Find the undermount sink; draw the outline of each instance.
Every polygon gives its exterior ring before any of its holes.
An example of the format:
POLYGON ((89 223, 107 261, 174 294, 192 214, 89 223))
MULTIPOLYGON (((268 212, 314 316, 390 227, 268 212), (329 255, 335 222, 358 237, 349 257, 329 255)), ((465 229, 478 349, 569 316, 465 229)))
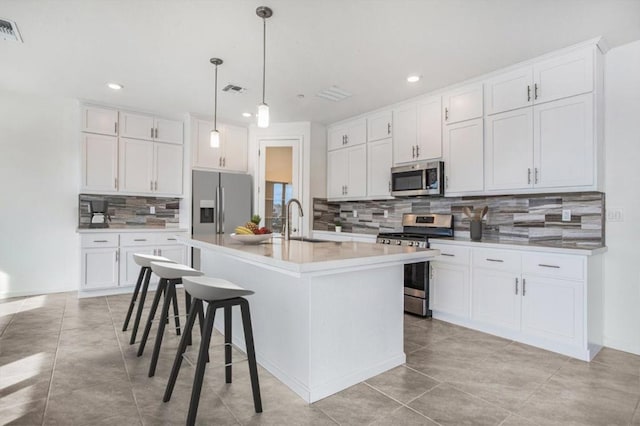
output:
POLYGON ((305 237, 290 237, 290 240, 295 241, 299 241, 312 243, 316 243, 331 242, 331 241, 317 239, 305 237))

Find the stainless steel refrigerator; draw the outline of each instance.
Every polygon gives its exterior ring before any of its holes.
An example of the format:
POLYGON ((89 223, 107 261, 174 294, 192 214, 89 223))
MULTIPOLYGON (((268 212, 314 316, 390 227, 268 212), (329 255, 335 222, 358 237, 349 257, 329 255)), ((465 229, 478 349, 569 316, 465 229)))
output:
MULTIPOLYGON (((252 198, 252 179, 251 175, 212 172, 193 170, 192 175, 192 234, 194 238, 212 236, 216 234, 228 234, 233 233, 236 226, 241 225, 250 220, 253 211, 252 198)), ((192 249, 192 264, 194 268, 200 269, 200 249, 192 249)))

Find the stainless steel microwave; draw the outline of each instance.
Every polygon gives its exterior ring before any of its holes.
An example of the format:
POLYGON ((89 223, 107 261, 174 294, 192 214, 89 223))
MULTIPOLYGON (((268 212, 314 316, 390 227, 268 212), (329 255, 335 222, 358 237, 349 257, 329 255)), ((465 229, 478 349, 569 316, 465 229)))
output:
POLYGON ((425 195, 438 196, 444 195, 444 162, 439 161, 433 162, 422 162, 404 166, 393 167, 391 170, 391 179, 392 187, 391 195, 396 196, 421 196, 425 195))

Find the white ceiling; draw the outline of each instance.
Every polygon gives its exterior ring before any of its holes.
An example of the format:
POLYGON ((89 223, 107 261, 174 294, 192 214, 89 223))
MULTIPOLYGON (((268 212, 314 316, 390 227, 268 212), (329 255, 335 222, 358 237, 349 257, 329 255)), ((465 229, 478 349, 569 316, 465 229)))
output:
POLYGON ((25 44, 0 42, 0 89, 66 96, 165 114, 192 112, 211 116, 213 109, 213 68, 208 59, 216 55, 226 61, 219 69, 219 86, 230 82, 250 89, 243 94, 219 94, 219 120, 249 124, 252 119, 241 118, 242 111, 254 112, 261 96, 262 22, 255 14, 255 7, 267 4, 275 13, 267 22, 267 102, 271 107, 272 121, 312 121, 328 123, 377 108, 579 42, 602 35, 611 47, 640 39, 640 0, 215 0, 207 1, 185 0, 0 0, 0 18, 17 21, 25 44), (354 95, 338 104, 316 97, 315 93, 334 84, 354 95), (424 79, 412 86, 405 80, 409 73, 420 73, 424 79), (121 92, 113 92, 104 85, 111 80, 126 86, 121 92))

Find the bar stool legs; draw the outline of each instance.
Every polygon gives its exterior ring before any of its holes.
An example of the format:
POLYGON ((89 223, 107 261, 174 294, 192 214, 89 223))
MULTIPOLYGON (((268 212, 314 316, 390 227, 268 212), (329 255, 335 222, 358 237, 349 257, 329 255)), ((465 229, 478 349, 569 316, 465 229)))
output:
POLYGON ((239 298, 245 338, 245 342, 247 353, 250 375, 254 403, 254 407, 257 414, 262 412, 262 407, 258 376, 252 327, 248 301, 243 298, 239 298))
MULTIPOLYGON (((147 270, 145 276, 141 294, 140 295, 140 300, 138 304, 138 308, 136 314, 130 340, 130 345, 134 344, 136 339, 138 330, 144 307, 144 305, 149 285, 151 274, 151 268, 143 268, 147 270)), ((128 312, 127 317, 125 324, 125 329, 130 316, 128 312)))
MULTIPOLYGON (((146 267, 142 267, 140 270, 136 285, 132 296, 128 310, 126 315, 125 320, 122 331, 126 331, 138 296, 143 279, 147 274, 148 270, 150 276, 150 268, 146 267)), ((143 292, 142 297, 144 298, 146 292, 143 292)))

